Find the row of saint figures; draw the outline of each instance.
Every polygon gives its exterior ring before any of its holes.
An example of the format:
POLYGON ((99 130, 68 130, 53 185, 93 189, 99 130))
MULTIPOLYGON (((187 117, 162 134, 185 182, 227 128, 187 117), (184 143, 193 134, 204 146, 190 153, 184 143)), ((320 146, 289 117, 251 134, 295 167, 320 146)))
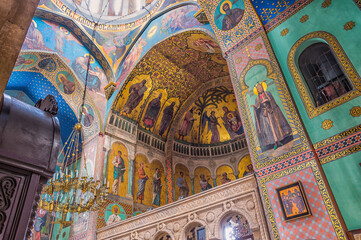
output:
MULTIPOLYGON (((193 180, 190 177, 189 171, 185 165, 177 164, 174 174, 175 200, 179 200, 194 194, 205 191, 213 187, 230 182, 236 179, 253 173, 253 166, 249 156, 247 156, 241 160, 238 167, 239 172, 238 176, 235 176, 231 167, 225 165, 218 168, 216 178, 212 178, 209 170, 204 167, 199 167, 195 169, 193 180)), ((135 168, 133 174, 132 191, 133 189, 133 200, 138 203, 153 207, 157 207, 165 204, 166 195, 165 188, 165 174, 163 165, 158 161, 154 161, 150 164, 144 155, 138 155, 135 160, 135 168)), ((130 168, 126 166, 126 160, 121 150, 118 150, 116 155, 112 159, 111 164, 113 168, 112 172, 108 171, 108 180, 111 185, 110 192, 112 195, 124 197, 125 188, 127 188, 129 179, 126 175, 130 168)))

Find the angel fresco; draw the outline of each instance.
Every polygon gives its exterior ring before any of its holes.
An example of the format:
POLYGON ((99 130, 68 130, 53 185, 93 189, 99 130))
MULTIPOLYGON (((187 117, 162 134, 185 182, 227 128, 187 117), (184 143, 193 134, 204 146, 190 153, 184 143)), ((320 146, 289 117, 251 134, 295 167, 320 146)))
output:
POLYGON ((145 115, 143 119, 143 122, 146 129, 148 128, 149 130, 153 127, 155 123, 159 112, 161 107, 161 102, 162 94, 160 93, 158 97, 152 100, 148 105, 145 115))
POLYGON ((143 80, 142 82, 134 84, 129 88, 129 95, 127 100, 125 104, 123 109, 123 113, 128 114, 130 114, 133 110, 133 109, 137 107, 138 105, 142 100, 146 91, 148 89, 145 84, 146 84, 146 80, 143 80))
POLYGON ((220 124, 219 124, 216 116, 215 115, 215 111, 212 111, 210 115, 208 117, 207 112, 208 111, 205 111, 202 116, 202 132, 203 134, 207 121, 208 123, 208 129, 206 132, 207 134, 210 130, 212 134, 211 140, 210 144, 219 142, 220 138, 220 135, 217 126, 220 126, 220 124))
POLYGON ((266 82, 256 84, 254 88, 254 92, 257 97, 255 100, 255 105, 250 105, 253 107, 255 119, 256 130, 260 145, 263 152, 272 148, 275 150, 279 147, 283 145, 282 141, 288 137, 291 136, 292 132, 291 128, 285 117, 279 107, 275 101, 271 92, 266 91, 267 87, 266 82))
POLYGON ((224 122, 224 126, 228 132, 231 138, 233 138, 243 133, 243 129, 241 120, 238 112, 236 111, 231 111, 226 107, 224 106, 223 108, 224 114, 222 118, 222 119, 224 122))
POLYGON ((172 102, 171 104, 164 109, 163 114, 160 125, 159 130, 159 135, 162 136, 166 131, 169 126, 171 121, 173 117, 174 111, 175 102, 172 102))

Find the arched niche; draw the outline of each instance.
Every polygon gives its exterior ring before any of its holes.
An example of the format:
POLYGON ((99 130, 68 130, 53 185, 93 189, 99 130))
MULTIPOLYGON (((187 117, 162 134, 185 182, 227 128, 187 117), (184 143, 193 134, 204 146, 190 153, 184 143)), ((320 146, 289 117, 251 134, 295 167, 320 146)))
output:
POLYGON ((232 212, 223 217, 223 218, 220 223, 221 225, 221 239, 228 240, 238 239, 241 240, 253 240, 254 238, 252 230, 249 222, 245 216, 239 213, 235 212, 232 212))
POLYGON ((147 157, 145 155, 141 154, 137 154, 135 157, 135 161, 134 184, 133 188, 134 190, 134 202, 136 202, 144 204, 150 206, 152 205, 152 174, 149 161, 147 157), (143 170, 140 169, 143 168, 143 170))
POLYGON ((182 172, 184 176, 183 176, 186 186, 187 184, 188 190, 188 195, 190 195, 192 194, 191 187, 191 179, 190 174, 188 169, 185 165, 177 163, 175 167, 174 177, 175 183, 175 200, 178 200, 182 194, 182 191, 184 191, 183 194, 185 194, 186 190, 186 189, 181 190, 177 183, 180 176, 181 171, 182 172))
POLYGON ((194 190, 195 194, 202 192, 200 183, 201 179, 201 175, 204 175, 205 178, 211 186, 212 188, 213 186, 213 181, 211 177, 211 173, 209 169, 205 167, 197 167, 194 172, 194 190))
POLYGON ((163 230, 163 231, 156 233, 155 237, 154 235, 154 240, 173 240, 175 239, 170 231, 163 230))
POLYGON ((160 161, 158 160, 153 160, 150 165, 150 174, 149 176, 151 180, 151 184, 148 184, 148 186, 151 185, 151 191, 146 191, 147 195, 144 197, 147 199, 150 197, 152 198, 152 204, 154 207, 161 206, 166 204, 165 187, 165 176, 164 167, 160 161), (156 169, 158 169, 158 173, 156 173, 156 169), (150 195, 149 197, 149 192, 151 192, 151 197, 150 195))
POLYGON ((248 155, 244 157, 239 161, 238 166, 239 176, 237 177, 241 178, 248 175, 253 173, 253 167, 250 155, 248 155))
POLYGON ((106 162, 107 160, 106 168, 105 172, 107 180, 109 183, 109 193, 113 195, 122 196, 120 197, 125 197, 127 193, 129 171, 128 166, 129 166, 128 151, 126 147, 123 143, 118 142, 114 142, 111 147, 108 153, 106 162))
POLYGON ((216 180, 217 186, 227 183, 228 180, 222 180, 223 178, 226 179, 226 178, 230 180, 228 181, 232 181, 236 179, 236 175, 235 177, 233 170, 230 166, 226 165, 221 165, 223 166, 218 167, 216 171, 216 180), (227 174, 226 175, 226 176, 223 175, 227 174))

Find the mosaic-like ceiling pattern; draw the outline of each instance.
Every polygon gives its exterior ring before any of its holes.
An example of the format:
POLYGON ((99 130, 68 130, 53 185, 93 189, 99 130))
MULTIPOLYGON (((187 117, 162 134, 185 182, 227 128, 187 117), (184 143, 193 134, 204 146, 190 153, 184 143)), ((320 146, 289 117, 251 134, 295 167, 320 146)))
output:
POLYGON ((264 24, 266 24, 286 10, 292 5, 296 2, 301 1, 303 0, 255 0, 251 0, 252 3, 255 9, 263 23, 264 24))
POLYGON ((113 107, 113 112, 139 123, 140 127, 166 138, 169 126, 180 107, 191 94, 204 83, 210 80, 222 77, 229 75, 227 65, 220 52, 219 46, 212 38, 201 31, 194 30, 182 33, 171 37, 152 48, 140 61, 125 82, 115 100, 113 107))
POLYGON ((77 118, 70 106, 66 102, 62 96, 52 83, 40 73, 19 71, 14 71, 11 76, 7 85, 5 93, 9 90, 13 92, 9 92, 12 96, 18 99, 27 103, 32 103, 24 100, 28 98, 35 103, 41 98, 43 99, 49 94, 53 95, 58 103, 59 109, 57 116, 59 120, 61 128, 61 136, 63 143, 65 142, 73 129, 74 125, 78 122, 77 118), (16 95, 12 94, 15 90, 17 90, 16 95))

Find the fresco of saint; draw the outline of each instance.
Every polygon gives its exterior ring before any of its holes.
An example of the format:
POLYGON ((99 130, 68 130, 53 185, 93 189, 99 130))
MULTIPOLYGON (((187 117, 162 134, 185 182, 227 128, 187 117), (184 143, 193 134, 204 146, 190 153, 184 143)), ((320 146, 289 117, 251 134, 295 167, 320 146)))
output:
POLYGON ((119 208, 116 206, 114 206, 112 210, 113 210, 113 214, 109 216, 108 220, 106 221, 106 225, 110 225, 121 221, 121 217, 119 215, 119 208))
POLYGON ((85 56, 80 56, 76 58, 76 59, 72 64, 71 66, 80 79, 85 83, 85 82, 87 78, 87 88, 93 91, 98 92, 100 91, 101 82, 98 76, 94 75, 95 72, 91 66, 90 64, 89 67, 89 72, 88 69, 88 60, 91 64, 95 62, 94 58, 91 55, 87 54, 83 55, 85 56))
POLYGON ((174 111, 175 102, 172 102, 171 104, 164 109, 163 114, 160 125, 159 130, 159 135, 162 136, 166 131, 169 126, 171 121, 173 117, 174 111))
POLYGON ((139 199, 141 204, 144 199, 144 194, 146 181, 148 180, 148 177, 145 172, 144 167, 144 163, 140 163, 140 168, 138 170, 138 188, 137 199, 139 199))
POLYGON ((216 116, 215 115, 215 111, 212 111, 210 115, 211 116, 207 116, 207 112, 206 110, 203 114, 202 119, 202 134, 204 130, 206 125, 206 122, 208 122, 208 131, 206 132, 207 134, 210 130, 212 134, 210 144, 219 142, 220 138, 220 135, 217 126, 220 126, 220 124, 219 124, 216 116))
POLYGON ((129 88, 129 96, 123 109, 123 113, 130 114, 133 110, 133 109, 137 107, 138 105, 142 100, 144 96, 144 94, 147 90, 148 88, 144 85, 146 84, 146 80, 143 80, 142 82, 134 84, 129 88))
POLYGON ((266 91, 267 87, 266 83, 262 82, 257 84, 254 88, 254 92, 257 97, 255 101, 255 105, 250 105, 253 107, 255 120, 256 130, 260 146, 263 151, 270 150, 272 147, 275 151, 278 147, 283 145, 282 140, 286 139, 287 137, 291 136, 292 132, 291 128, 280 108, 275 101, 271 92, 266 91))
POLYGON ((224 126, 228 132, 231 138, 231 139, 243 133, 243 129, 241 120, 238 112, 236 111, 231 111, 226 107, 224 106, 223 108, 224 114, 222 118, 224 122, 224 126))
POLYGON ((75 90, 75 83, 67 78, 64 74, 59 74, 59 77, 58 77, 60 84, 58 86, 61 84, 62 86, 64 91, 62 91, 66 94, 72 94, 75 90))
POLYGON ((162 187, 161 180, 161 174, 158 168, 156 168, 153 177, 153 199, 152 204, 158 206, 160 206, 160 196, 162 187))
POLYGON ((94 120, 94 116, 90 113, 89 114, 88 108, 84 105, 82 108, 82 122, 85 127, 87 127, 91 126, 94 120))
POLYGON ((112 193, 116 195, 118 194, 119 184, 119 179, 120 177, 120 182, 124 183, 124 174, 126 170, 125 165, 124 159, 122 157, 122 152, 120 151, 118 151, 118 155, 117 155, 113 158, 112 163, 114 167, 113 173, 114 181, 112 187, 112 193))
POLYGON ((201 189, 201 191, 205 191, 212 188, 212 187, 208 182, 209 178, 208 180, 205 179, 205 175, 203 174, 201 174, 200 177, 201 180, 199 181, 201 189))
POLYGON ((245 13, 245 5, 243 1, 241 0, 236 0, 232 1, 228 0, 224 0, 219 3, 219 4, 215 13, 215 19, 214 19, 216 26, 220 29, 224 31, 233 29, 241 20, 245 13))
POLYGON ((186 113, 180 128, 179 131, 179 135, 181 140, 182 139, 189 134, 190 130, 192 129, 193 125, 195 119, 193 117, 193 113, 196 108, 197 107, 193 107, 186 113))
POLYGON ((177 180, 177 186, 179 187, 180 193, 179 199, 184 199, 182 198, 188 197, 189 193, 189 188, 187 183, 184 177, 184 173, 182 172, 180 172, 180 175, 177 180))
POLYGON ((160 93, 158 97, 154 99, 149 103, 145 114, 143 120, 144 125, 146 129, 148 128, 149 130, 153 127, 155 123, 159 112, 161 107, 161 102, 162 94, 160 93))

